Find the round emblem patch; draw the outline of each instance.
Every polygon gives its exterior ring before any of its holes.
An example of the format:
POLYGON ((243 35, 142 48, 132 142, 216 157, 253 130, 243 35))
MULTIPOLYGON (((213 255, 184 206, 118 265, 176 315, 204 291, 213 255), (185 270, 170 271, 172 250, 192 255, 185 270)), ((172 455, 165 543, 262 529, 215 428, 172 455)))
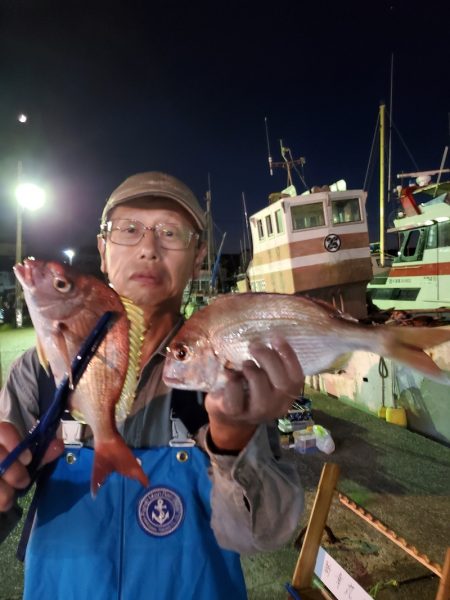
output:
POLYGON ((335 234, 328 234, 324 241, 324 246, 327 251, 331 252, 335 252, 339 250, 341 246, 341 240, 339 236, 335 234))
POLYGON ((154 536, 161 537, 169 535, 175 531, 180 526, 184 516, 184 507, 181 497, 174 491, 165 487, 154 487, 147 491, 138 503, 137 514, 138 520, 140 525, 147 534, 154 536))

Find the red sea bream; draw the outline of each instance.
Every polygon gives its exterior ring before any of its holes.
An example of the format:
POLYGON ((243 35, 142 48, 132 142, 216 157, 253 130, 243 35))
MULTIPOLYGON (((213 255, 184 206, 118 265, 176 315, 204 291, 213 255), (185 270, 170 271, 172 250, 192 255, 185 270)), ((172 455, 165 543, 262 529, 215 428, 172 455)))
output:
POLYGON ((117 431, 116 422, 125 419, 133 401, 139 365, 143 326, 143 313, 128 300, 119 297, 115 291, 95 277, 79 273, 71 267, 57 263, 26 259, 23 264, 17 264, 13 269, 22 286, 31 318, 36 331, 38 352, 41 362, 46 369, 50 368, 57 386, 69 372, 72 360, 100 317, 107 311, 113 311, 116 318, 69 399, 72 414, 89 425, 93 433, 95 454, 91 485, 93 495, 111 472, 116 471, 126 476, 139 480, 144 486, 148 486, 148 479, 133 454, 117 431))
POLYGON ((430 327, 400 327, 381 325, 363 325, 339 312, 324 302, 301 296, 263 293, 221 295, 209 305, 193 314, 177 333, 168 348, 163 377, 166 383, 172 387, 210 391, 221 390, 227 381, 227 371, 231 369, 239 371, 244 361, 252 359, 249 349, 250 342, 257 341, 270 345, 274 335, 283 336, 296 352, 306 376, 342 368, 350 352, 358 350, 367 350, 407 365, 423 373, 428 377, 442 383, 450 384, 450 377, 437 366, 423 350, 450 340, 450 330, 430 327))

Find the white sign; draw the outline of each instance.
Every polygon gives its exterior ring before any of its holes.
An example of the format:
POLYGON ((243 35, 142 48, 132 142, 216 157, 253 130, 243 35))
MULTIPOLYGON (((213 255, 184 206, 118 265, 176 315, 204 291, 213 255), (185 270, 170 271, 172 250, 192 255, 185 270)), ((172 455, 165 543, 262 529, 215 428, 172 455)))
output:
POLYGON ((328 553, 320 546, 317 558, 314 571, 316 575, 321 581, 334 595, 339 600, 374 600, 328 553))

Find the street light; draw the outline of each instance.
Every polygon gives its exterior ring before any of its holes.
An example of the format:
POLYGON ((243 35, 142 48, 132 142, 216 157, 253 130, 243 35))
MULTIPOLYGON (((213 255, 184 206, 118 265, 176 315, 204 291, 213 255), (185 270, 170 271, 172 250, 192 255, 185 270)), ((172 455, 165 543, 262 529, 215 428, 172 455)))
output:
MULTIPOLYGON (((43 206, 45 202, 45 191, 37 185, 30 183, 20 183, 16 188, 15 192, 17 204, 17 217, 16 240, 16 264, 22 262, 22 213, 24 209, 31 210, 37 210, 43 206)), ((16 327, 22 327, 23 321, 23 310, 21 286, 16 278, 15 289, 15 307, 16 327)), ((20 175, 20 169, 21 165, 19 162, 18 175, 20 175)))
POLYGON ((73 258, 74 258, 76 254, 74 250, 69 248, 69 249, 64 250, 63 253, 64 254, 68 257, 69 261, 69 265, 72 265, 73 258))

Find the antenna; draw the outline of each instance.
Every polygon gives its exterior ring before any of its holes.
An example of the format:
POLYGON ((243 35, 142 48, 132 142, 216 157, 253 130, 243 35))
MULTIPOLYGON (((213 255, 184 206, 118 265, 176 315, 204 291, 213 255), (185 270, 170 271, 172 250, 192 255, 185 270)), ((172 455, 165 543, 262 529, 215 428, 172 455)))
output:
POLYGON ((270 150, 269 136, 268 129, 268 121, 266 116, 265 118, 265 124, 266 138, 268 154, 268 159, 270 175, 273 176, 272 162, 272 158, 270 150))
POLYGON ((249 249, 251 255, 252 252, 252 245, 249 227, 249 222, 246 204, 246 201, 244 192, 242 192, 242 197, 244 213, 245 227, 245 231, 247 235, 247 237, 244 236, 244 243, 249 249))
POLYGON ((300 172, 297 167, 298 164, 303 170, 303 167, 306 162, 304 156, 294 160, 291 152, 290 148, 284 146, 282 138, 280 141, 280 152, 284 162, 272 162, 273 167, 278 168, 283 168, 287 170, 287 185, 293 185, 292 179, 291 168, 296 172, 302 183, 307 190, 308 188, 304 176, 300 172))

